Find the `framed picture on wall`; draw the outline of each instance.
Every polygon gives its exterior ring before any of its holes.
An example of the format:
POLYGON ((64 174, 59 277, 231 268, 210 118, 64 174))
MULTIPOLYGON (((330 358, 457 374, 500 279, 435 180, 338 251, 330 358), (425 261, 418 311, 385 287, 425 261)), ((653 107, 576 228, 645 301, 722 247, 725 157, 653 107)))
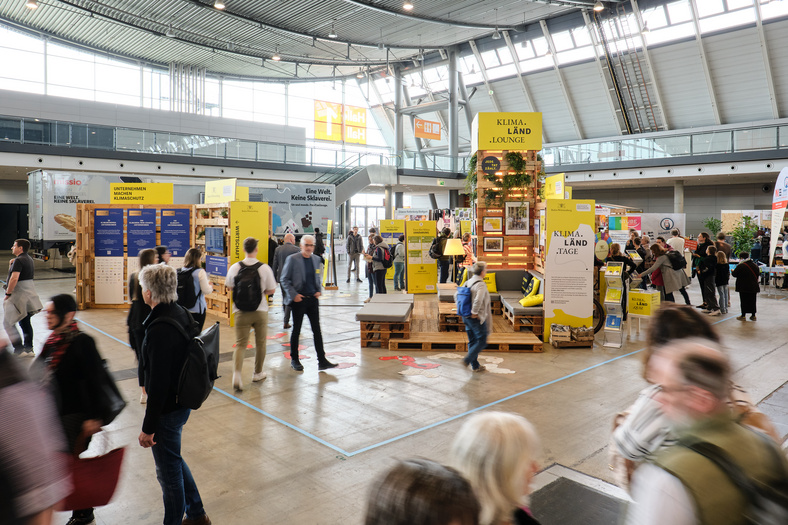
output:
POLYGON ((487 216, 483 218, 483 232, 503 232, 503 218, 501 217, 487 216))
POLYGON ((503 237, 483 237, 483 251, 488 252, 503 252, 503 237))
POLYGON ((530 210, 528 202, 505 202, 505 235, 530 235, 530 210))

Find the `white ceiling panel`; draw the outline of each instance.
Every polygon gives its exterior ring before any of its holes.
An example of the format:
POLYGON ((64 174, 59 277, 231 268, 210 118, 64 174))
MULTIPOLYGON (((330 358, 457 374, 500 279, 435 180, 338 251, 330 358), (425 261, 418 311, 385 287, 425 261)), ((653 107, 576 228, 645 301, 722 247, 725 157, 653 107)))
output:
POLYGON ((788 20, 765 24, 764 28, 769 54, 771 70, 774 83, 780 117, 784 117, 788 116, 788 20))
POLYGON ((555 71, 551 70, 544 72, 526 75, 526 83, 537 110, 543 113, 543 129, 550 142, 557 142, 582 139, 577 134, 572 124, 571 118, 566 99, 559 85, 555 71))
POLYGON ((591 62, 562 68, 562 72, 566 81, 578 120, 585 139, 619 135, 619 131, 615 116, 611 112, 608 93, 595 62, 591 62))

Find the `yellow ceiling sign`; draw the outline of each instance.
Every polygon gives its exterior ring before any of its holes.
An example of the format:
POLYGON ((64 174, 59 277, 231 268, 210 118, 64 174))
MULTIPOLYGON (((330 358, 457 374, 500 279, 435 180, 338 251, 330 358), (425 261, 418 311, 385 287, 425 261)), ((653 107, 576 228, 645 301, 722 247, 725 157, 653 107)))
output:
POLYGON ((366 144, 367 109, 363 108, 324 101, 314 100, 314 138, 319 140, 342 141, 353 143, 366 144))
POLYGON ((473 122, 472 149, 479 150, 542 150, 542 113, 516 112, 481 112, 476 115, 473 122))
POLYGON ((110 191, 111 195, 110 204, 173 204, 173 183, 112 183, 110 191))

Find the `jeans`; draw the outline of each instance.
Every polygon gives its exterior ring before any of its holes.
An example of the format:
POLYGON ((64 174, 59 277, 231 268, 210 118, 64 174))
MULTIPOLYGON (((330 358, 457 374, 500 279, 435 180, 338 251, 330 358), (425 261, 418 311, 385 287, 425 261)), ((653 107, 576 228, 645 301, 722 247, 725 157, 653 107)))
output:
POLYGON ((376 294, 387 294, 386 284, 385 284, 387 269, 382 269, 380 270, 375 270, 374 273, 376 288, 376 294))
POLYGON ((488 333, 486 323, 481 323, 478 318, 467 317, 463 317, 464 322, 469 340, 468 347, 468 354, 463 360, 465 364, 470 364, 473 370, 477 370, 480 366, 478 359, 480 352, 486 348, 488 333))
POLYGON ((350 280, 351 278, 351 273, 355 271, 356 279, 359 279, 360 265, 359 267, 360 253, 357 253, 349 255, 348 260, 347 275, 347 279, 350 280))
POLYGON ((164 516, 163 525, 181 525, 185 512, 187 517, 194 519, 199 518, 205 514, 202 501, 198 490, 189 468, 181 455, 181 439, 182 429, 189 417, 191 409, 181 408, 172 412, 160 415, 154 438, 156 444, 151 448, 156 466, 156 475, 162 489, 165 512, 164 516))
POLYGON ((295 361, 299 361, 299 354, 298 349, 300 332, 305 314, 309 319, 313 335, 313 339, 319 363, 326 360, 325 355, 319 317, 319 300, 313 296, 305 297, 301 301, 292 303, 293 323, 293 327, 290 339, 290 346, 291 360, 295 361))
POLYGON ((249 312, 240 311, 235 313, 235 327, 236 345, 233 353, 234 365, 234 371, 241 373, 246 350, 252 328, 255 333, 255 360, 254 373, 259 374, 262 370, 266 352, 268 312, 257 311, 249 312))
POLYGON ((375 288, 375 282, 376 284, 375 276, 374 272, 370 271, 368 271, 367 276, 369 287, 369 299, 373 296, 375 288))
MULTIPOLYGON (((712 275, 712 277, 703 279, 701 283, 702 293, 704 302, 708 310, 713 311, 718 310, 719 308, 716 297, 716 294, 714 278, 712 275)), ((727 301, 726 306, 727 308, 727 301)))
POLYGON ((719 297, 719 305, 721 313, 726 314, 728 311, 729 291, 729 287, 726 283, 726 285, 717 285, 716 287, 719 297))
POLYGON ((438 264, 440 269, 440 278, 439 283, 446 283, 449 277, 450 264, 451 262, 448 256, 445 261, 443 258, 438 260, 438 264))
POLYGON ((404 277, 405 273, 405 262, 394 262, 394 285, 395 289, 404 290, 405 288, 405 281, 404 277))
POLYGON ((283 285, 280 284, 280 288, 282 292, 283 303, 284 317, 284 324, 288 324, 290 322, 291 314, 291 305, 287 304, 285 299, 286 297, 285 291, 283 285))

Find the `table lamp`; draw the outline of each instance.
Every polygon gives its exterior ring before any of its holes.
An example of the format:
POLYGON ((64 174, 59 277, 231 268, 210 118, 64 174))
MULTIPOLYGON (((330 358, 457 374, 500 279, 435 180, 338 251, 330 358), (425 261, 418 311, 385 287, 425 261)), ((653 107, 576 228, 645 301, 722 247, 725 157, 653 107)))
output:
MULTIPOLYGON (((465 256, 465 251, 461 239, 453 238, 447 240, 443 253, 444 256, 465 256)), ((453 265, 452 276, 452 282, 456 282, 456 258, 453 265)))

